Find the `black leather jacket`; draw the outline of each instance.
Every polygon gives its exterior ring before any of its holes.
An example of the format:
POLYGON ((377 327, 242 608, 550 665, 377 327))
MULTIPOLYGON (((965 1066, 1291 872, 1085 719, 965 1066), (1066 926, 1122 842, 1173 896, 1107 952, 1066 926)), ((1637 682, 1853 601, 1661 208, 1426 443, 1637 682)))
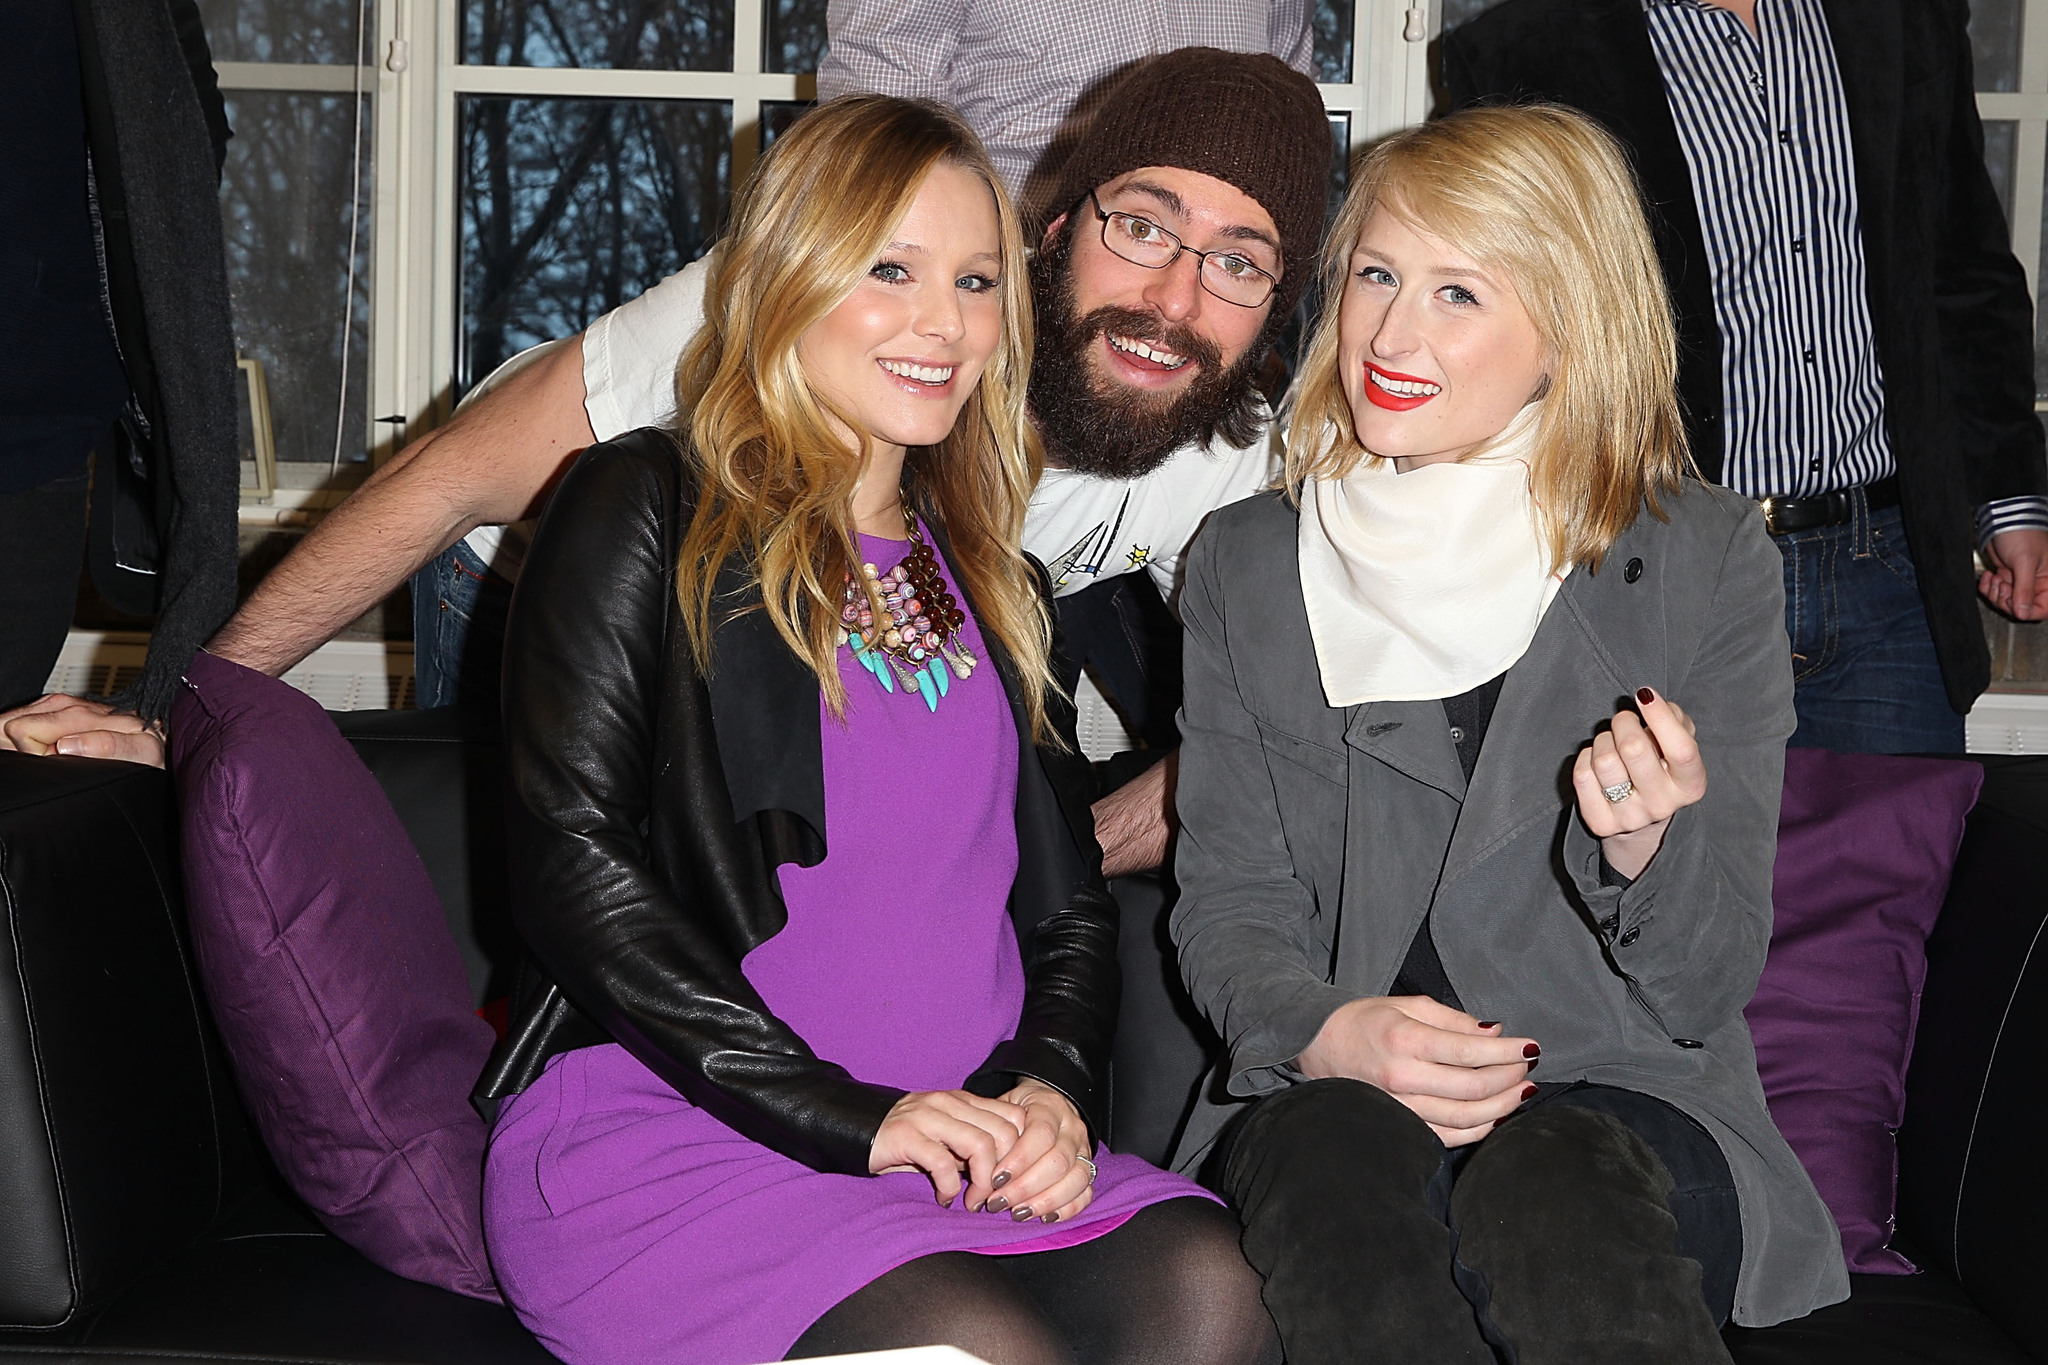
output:
MULTIPOLYGON (((693 1103, 756 1141, 823 1171, 865 1174, 874 1133, 903 1090, 864 1082, 823 1059, 769 1010, 741 972, 741 958, 787 923, 776 868, 784 862, 813 866, 826 855, 817 681, 757 610, 718 625, 709 679, 694 665, 676 601, 674 570, 691 499, 690 476, 673 436, 648 428, 586 451, 551 501, 519 580, 508 629, 503 690, 514 918, 532 955, 515 997, 511 1027, 474 1092, 485 1115, 535 1079, 554 1054, 616 1040, 693 1103)), ((1064 753, 1023 743, 1017 793, 1019 870, 1010 901, 1028 985, 1020 1023, 963 1087, 993 1097, 1030 1075, 1071 1098, 1099 1141, 1107 1119, 1109 1054, 1119 991, 1116 909, 1103 884, 1071 709, 1054 699, 1054 725, 1071 747, 1064 753)), ((1020 736, 1029 735, 1013 664, 991 639, 989 651, 1010 698, 1020 736)), ((750 588, 733 564, 720 572, 721 599, 744 602, 750 588)))

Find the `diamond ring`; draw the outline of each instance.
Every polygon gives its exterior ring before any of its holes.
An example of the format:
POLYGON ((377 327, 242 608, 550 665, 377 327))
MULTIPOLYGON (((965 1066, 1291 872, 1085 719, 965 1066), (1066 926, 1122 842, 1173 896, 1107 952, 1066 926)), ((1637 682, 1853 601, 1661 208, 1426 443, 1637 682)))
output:
POLYGON ((1602 793, 1607 801, 1613 804, 1619 804, 1631 798, 1636 793, 1632 781, 1624 781, 1623 783, 1602 787, 1602 793))
POLYGON ((1075 1159, 1089 1169, 1089 1183, 1092 1187, 1096 1180, 1098 1171, 1096 1163, 1088 1157, 1077 1155, 1075 1159))

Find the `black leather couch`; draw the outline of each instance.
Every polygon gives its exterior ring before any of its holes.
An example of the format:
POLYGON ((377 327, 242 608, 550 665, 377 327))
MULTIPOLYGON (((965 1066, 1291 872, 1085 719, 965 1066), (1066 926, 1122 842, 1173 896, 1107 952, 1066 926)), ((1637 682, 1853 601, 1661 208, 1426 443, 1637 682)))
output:
MULTIPOLYGON (((553 1360, 504 1310, 389 1276, 325 1233, 277 1182, 243 1114, 194 979, 184 938, 170 788, 162 773, 121 764, 0 754, 0 1261, 0 1361, 225 1361, 522 1365, 553 1360)), ((2048 914, 2048 759, 1994 760, 1935 939, 1902 1147, 1901 1238, 1930 1270, 1917 1277, 1858 1277, 1851 1301, 1778 1328, 1728 1333, 1741 1365, 1992 1365, 2048 1358, 2048 1328, 2031 1310, 2048 1259, 2034 1235, 2048 1201, 2048 1165, 2037 1157, 2048 1093, 2036 1078, 2037 1032, 2048 1015, 2048 954, 2034 956, 2048 914)), ((495 743, 450 713, 357 713, 337 717, 396 804, 439 889, 480 1000, 503 991, 518 950, 504 922, 495 743)))

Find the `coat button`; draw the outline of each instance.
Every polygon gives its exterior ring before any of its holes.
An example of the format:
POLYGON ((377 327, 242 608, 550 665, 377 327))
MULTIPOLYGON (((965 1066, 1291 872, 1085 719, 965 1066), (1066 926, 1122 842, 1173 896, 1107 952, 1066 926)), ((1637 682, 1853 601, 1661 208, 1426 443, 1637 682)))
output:
POLYGON ((1683 1038, 1674 1038, 1670 1041, 1682 1049, 1693 1050, 1702 1049, 1705 1045, 1702 1041, 1683 1038))
POLYGON ((1624 578, 1626 582, 1632 584, 1638 581, 1642 576, 1644 569, 1643 561, 1639 558, 1631 558, 1624 568, 1624 578))
POLYGON ((1638 939, 1640 935, 1640 928, 1632 927, 1621 935, 1618 940, 1619 947, 1631 947, 1638 939))

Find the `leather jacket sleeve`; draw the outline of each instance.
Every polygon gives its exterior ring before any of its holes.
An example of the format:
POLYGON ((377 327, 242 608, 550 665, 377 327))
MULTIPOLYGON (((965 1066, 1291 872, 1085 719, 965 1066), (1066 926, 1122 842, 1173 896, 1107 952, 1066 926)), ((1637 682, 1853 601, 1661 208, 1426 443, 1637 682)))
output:
POLYGON ((986 1097, 999 1097, 1025 1077, 1039 1080, 1066 1095, 1089 1128, 1091 1147, 1100 1145, 1108 1129, 1110 1093, 1108 1071, 1121 985, 1117 954, 1117 907, 1106 891, 1080 893, 1069 908, 1043 922, 1022 949, 1028 994, 1016 1036, 998 1045, 963 1088, 986 1097))
POLYGON ((772 891, 772 877, 731 821, 702 679, 669 637, 678 629, 673 570, 678 533, 681 458, 661 433, 644 432, 586 451, 553 497, 519 581, 508 630, 503 692, 515 922, 535 959, 572 1006, 690 1100, 754 1140, 819 1170, 866 1175, 872 1138, 902 1090, 865 1083, 821 1058, 767 1007, 740 970, 749 922, 772 891), (675 785, 674 768, 694 766, 703 776, 683 788, 699 797, 687 812, 659 811, 656 795, 675 785), (685 837, 663 843, 665 821, 691 825, 685 837))
MULTIPOLYGON (((1108 1131, 1110 1058, 1121 988, 1118 954, 1118 909, 1101 876, 1101 857, 1089 804, 1094 779, 1078 743, 1072 701, 1056 693, 1048 699, 1048 721, 1060 744, 1035 746, 1038 774, 1020 772, 1018 815, 1020 875, 1012 901, 1026 980, 1026 997, 1016 1036, 998 1045, 964 1087, 977 1094, 998 1097, 1026 1076, 1060 1090, 1078 1109, 1096 1146, 1108 1131)), ((1034 564, 1053 632, 1052 653, 1056 661, 1063 649, 1050 579, 1034 564)))

